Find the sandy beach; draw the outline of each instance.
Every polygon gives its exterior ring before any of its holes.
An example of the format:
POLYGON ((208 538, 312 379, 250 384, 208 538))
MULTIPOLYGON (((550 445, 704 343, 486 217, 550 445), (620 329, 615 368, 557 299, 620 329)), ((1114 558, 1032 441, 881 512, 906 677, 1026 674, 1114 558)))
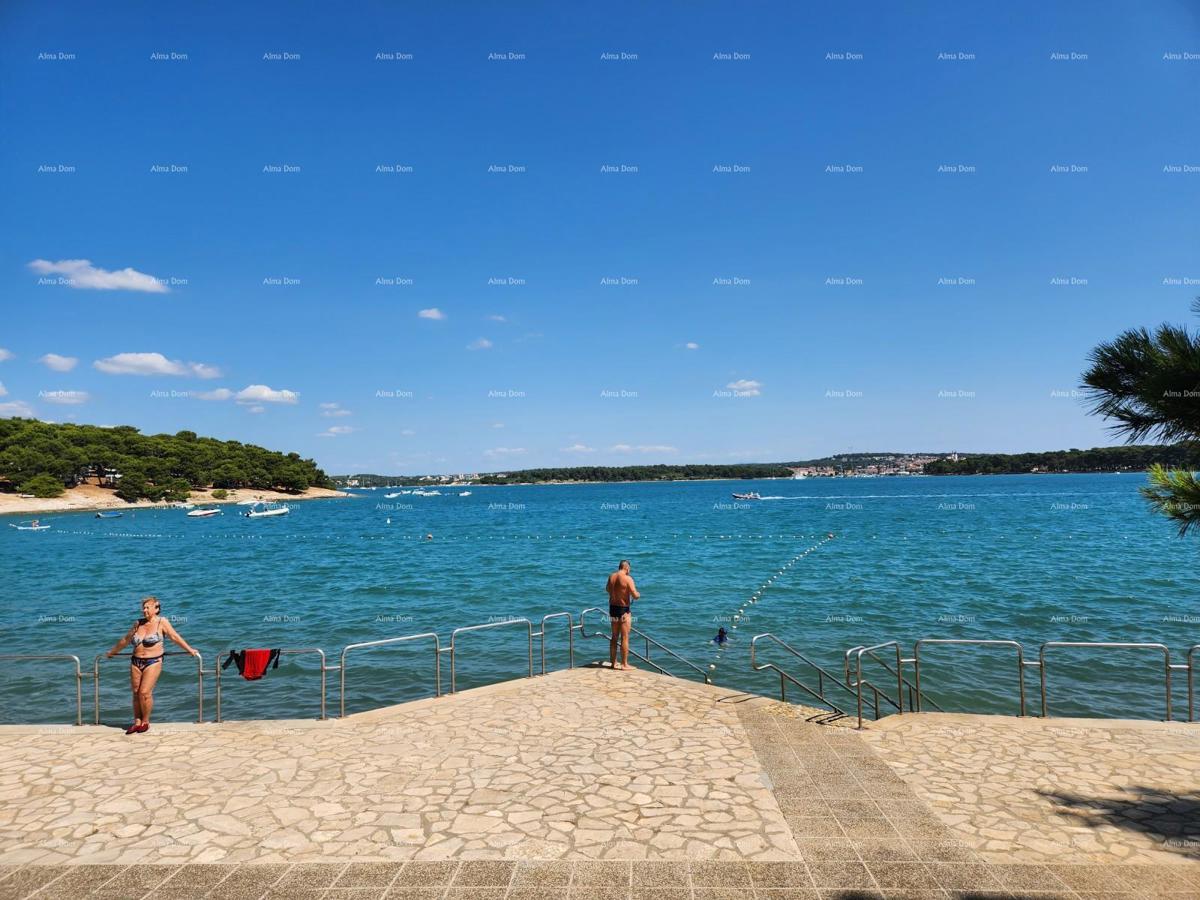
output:
MULTIPOLYGON (((115 496, 113 490, 89 484, 84 484, 66 490, 60 497, 44 499, 20 497, 16 494, 0 493, 0 515, 29 514, 164 507, 170 504, 145 500, 134 503, 129 503, 115 496)), ((209 490, 191 491, 190 501, 197 504, 234 504, 245 500, 293 501, 350 497, 349 493, 323 488, 311 487, 302 493, 289 493, 278 491, 255 489, 230 489, 226 498, 222 500, 213 499, 209 490)))

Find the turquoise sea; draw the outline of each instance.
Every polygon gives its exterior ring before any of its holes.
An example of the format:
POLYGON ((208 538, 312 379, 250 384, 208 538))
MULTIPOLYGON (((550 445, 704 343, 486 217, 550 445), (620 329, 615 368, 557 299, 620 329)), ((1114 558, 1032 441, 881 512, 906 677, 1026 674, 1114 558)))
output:
MULTIPOLYGON (((1200 575, 1197 538, 1179 539, 1172 525, 1150 514, 1137 494, 1141 473, 485 487, 441 489, 441 496, 385 496, 386 490, 360 491, 353 498, 296 503, 287 518, 246 520, 233 505, 215 519, 187 519, 182 510, 127 510, 121 519, 98 520, 90 512, 42 516, 53 528, 40 534, 0 528, 6 576, 0 615, 0 653, 77 653, 86 666, 116 641, 138 613, 139 598, 154 593, 175 625, 207 658, 230 647, 322 647, 333 664, 345 644, 436 630, 446 642, 454 627, 581 609, 605 604, 604 579, 621 557, 629 557, 643 599, 635 605, 637 626, 703 668, 720 684, 777 695, 778 677, 749 670, 749 639, 770 631, 836 672, 849 647, 899 639, 909 656, 917 638, 1004 638, 1022 641, 1033 658, 1040 642, 1056 640, 1164 642, 1177 663, 1200 638, 1200 575), (710 641, 722 624, 734 637, 722 651, 710 641), (759 491, 762 502, 734 503, 733 491, 759 491)), ((1051 713, 1163 717, 1163 657, 1143 650, 1101 654, 1058 649, 1048 664, 1051 713)), ((924 655, 921 684, 931 699, 950 711, 1016 712, 1016 664, 1010 651, 937 648, 924 655)), ((347 678, 348 712, 433 693, 432 645, 419 642, 351 655, 347 678)), ((319 696, 315 656, 294 656, 260 682, 244 682, 227 669, 225 718, 316 716, 319 696)), ((69 721, 74 715, 73 681, 64 662, 4 662, 0 669, 0 722, 69 721)), ((512 627, 459 636, 457 663, 459 689, 526 673, 526 634, 512 627)), ((196 709, 195 665, 186 657, 169 657, 156 697, 156 720, 193 720, 196 709)), ((102 717, 115 724, 128 718, 127 665, 114 660, 102 667, 102 717)), ((552 621, 547 666, 565 666, 566 628, 552 621)), ((605 641, 577 641, 577 661, 608 656, 605 641)), ((1180 671, 1175 692, 1175 717, 1186 717, 1186 688, 1180 671)), ((1039 712, 1036 671, 1027 671, 1030 713, 1039 712)), ((804 667, 769 649, 763 655, 801 676, 804 667)), ((329 713, 337 712, 337 675, 329 678, 329 713)), ((211 678, 207 680, 206 718, 213 714, 211 678)), ((90 682, 85 682, 85 719, 91 716, 90 682)), ((449 688, 449 659, 443 657, 443 687, 449 688)))

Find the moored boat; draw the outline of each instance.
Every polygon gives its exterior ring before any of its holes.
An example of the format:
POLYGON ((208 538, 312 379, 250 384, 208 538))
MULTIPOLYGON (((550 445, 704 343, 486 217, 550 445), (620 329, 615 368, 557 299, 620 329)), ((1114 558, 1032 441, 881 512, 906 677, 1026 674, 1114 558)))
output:
POLYGON ((244 513, 244 516, 248 518, 256 518, 282 516, 290 513, 290 509, 287 505, 263 501, 254 506, 244 513))

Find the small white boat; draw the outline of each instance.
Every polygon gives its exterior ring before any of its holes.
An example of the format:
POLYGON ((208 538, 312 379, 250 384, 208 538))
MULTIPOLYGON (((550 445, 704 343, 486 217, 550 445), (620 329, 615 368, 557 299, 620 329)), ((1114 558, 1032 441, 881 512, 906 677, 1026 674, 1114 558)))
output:
POLYGON ((264 502, 264 501, 257 499, 251 499, 245 500, 238 501, 237 505, 242 506, 255 506, 260 504, 264 502))
POLYGON ((29 531, 39 531, 51 529, 51 525, 45 524, 40 524, 36 519, 30 522, 18 524, 14 524, 10 523, 10 526, 18 530, 29 531))
POLYGON ((734 500, 762 500, 761 496, 757 492, 741 493, 734 492, 732 496, 734 500))
POLYGON ((190 510, 186 513, 186 517, 203 518, 215 516, 221 514, 220 509, 210 508, 199 508, 190 510))
POLYGON ((109 511, 107 512, 98 512, 95 514, 95 518, 104 519, 114 519, 123 517, 123 513, 120 511, 109 511))
POLYGON ((273 517, 286 515, 290 513, 290 507, 280 504, 262 501, 243 514, 245 517, 250 518, 273 517))
POLYGON ((400 496, 402 492, 395 492, 389 493, 384 495, 385 499, 393 499, 400 496))
POLYGON ((458 496, 470 496, 472 492, 470 491, 463 491, 459 492, 458 496))

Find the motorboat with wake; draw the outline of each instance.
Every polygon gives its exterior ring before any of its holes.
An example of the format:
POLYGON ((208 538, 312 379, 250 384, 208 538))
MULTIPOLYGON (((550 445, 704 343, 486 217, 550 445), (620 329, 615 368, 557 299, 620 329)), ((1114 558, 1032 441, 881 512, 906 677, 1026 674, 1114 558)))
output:
POLYGON ((760 494, 756 492, 740 493, 735 492, 731 494, 734 500, 751 501, 761 500, 762 498, 760 494))
POLYGON ((273 517, 286 515, 290 513, 290 509, 287 505, 272 502, 262 501, 249 509, 243 515, 248 518, 254 518, 273 517))
POLYGON ((209 507, 210 508, 198 508, 190 510, 186 513, 186 517, 199 518, 204 518, 221 515, 221 510, 209 507))

